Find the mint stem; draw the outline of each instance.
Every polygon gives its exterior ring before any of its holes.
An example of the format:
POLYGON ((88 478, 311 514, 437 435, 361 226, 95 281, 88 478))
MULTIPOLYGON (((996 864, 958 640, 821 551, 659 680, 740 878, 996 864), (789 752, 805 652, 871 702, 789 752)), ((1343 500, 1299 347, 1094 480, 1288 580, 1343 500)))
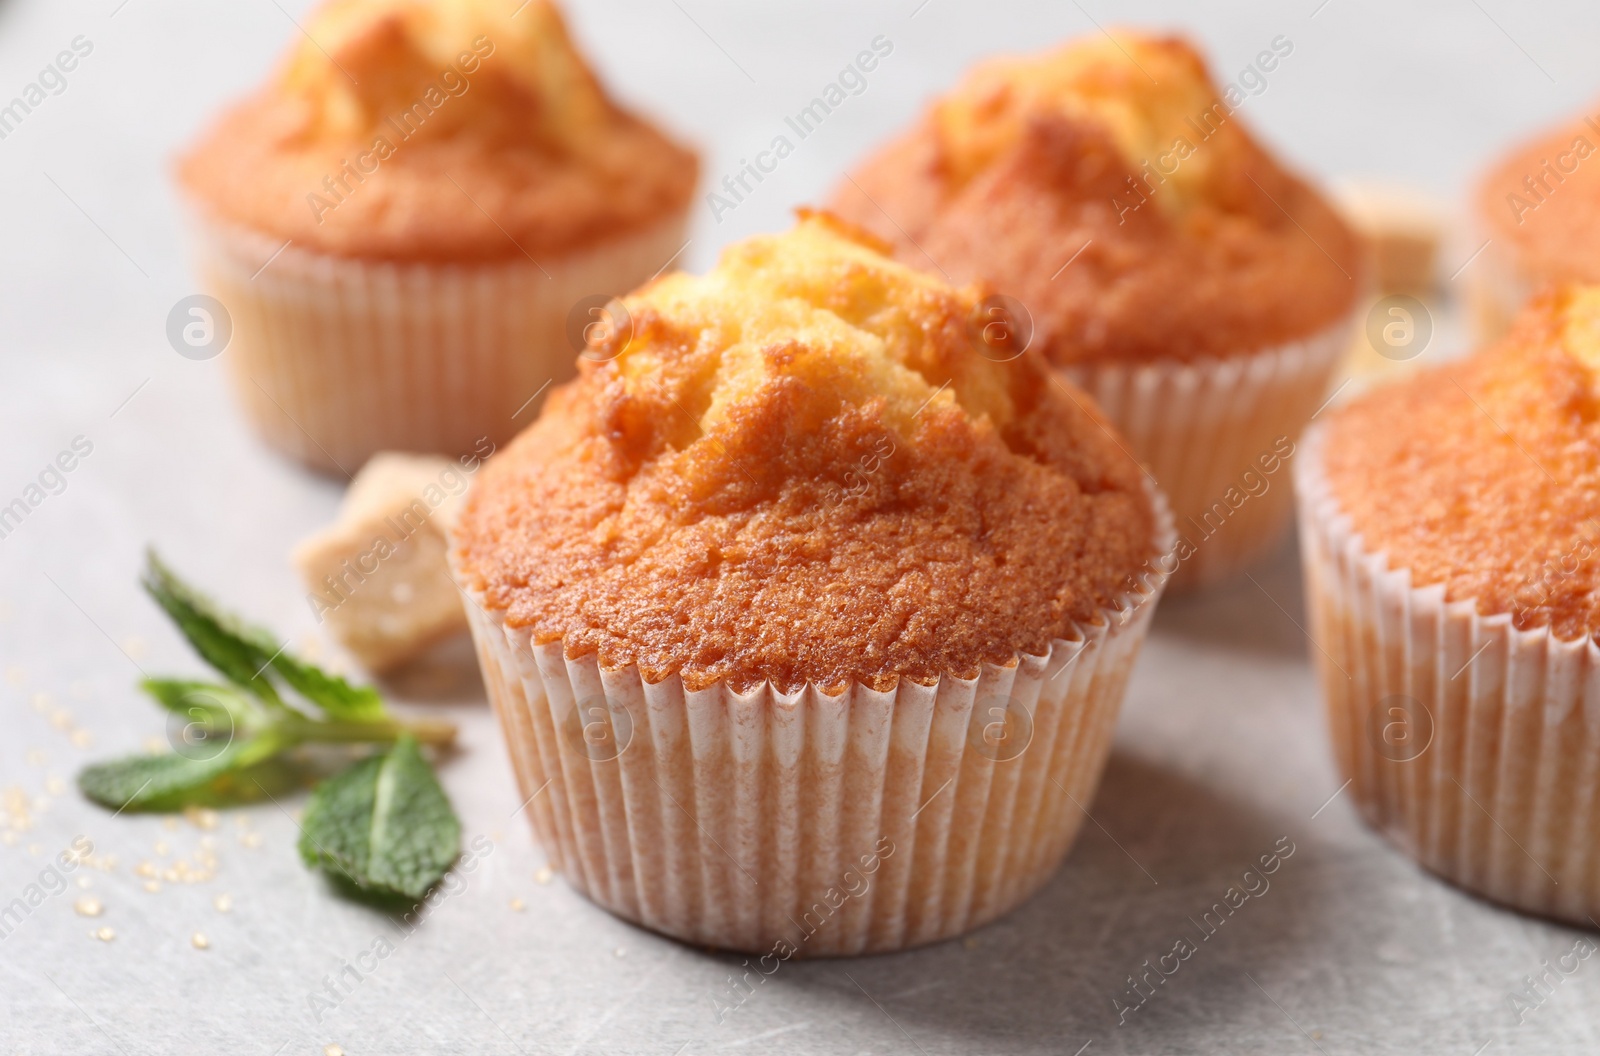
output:
POLYGON ((422 743, 437 746, 447 746, 454 742, 457 730, 455 724, 437 720, 422 719, 411 721, 388 720, 370 721, 289 721, 276 724, 288 735, 303 743, 391 743, 408 733, 422 743))

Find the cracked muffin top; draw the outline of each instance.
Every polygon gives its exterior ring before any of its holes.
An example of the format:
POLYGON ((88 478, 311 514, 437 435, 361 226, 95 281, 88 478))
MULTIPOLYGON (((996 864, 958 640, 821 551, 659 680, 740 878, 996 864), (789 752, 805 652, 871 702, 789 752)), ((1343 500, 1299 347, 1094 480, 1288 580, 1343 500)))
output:
MULTIPOLYGON (((984 279, 1023 302, 1033 317, 1035 342, 1057 364, 1108 358, 1190 360, 1248 354, 1315 334, 1340 321, 1355 305, 1363 264, 1357 237, 1318 192, 1276 162, 1247 131, 1238 111, 1248 96, 1237 84, 1217 89, 1196 49, 1179 39, 1122 32, 1076 41, 1037 56, 995 59, 978 65, 906 133, 880 150, 838 187, 830 207, 892 243, 901 261, 960 282, 984 279)), ((1294 44, 1281 36, 1267 55, 1273 70, 1294 44)))
POLYGON ((733 245, 707 276, 664 276, 624 299, 580 360, 580 377, 553 393, 539 420, 481 471, 455 529, 455 565, 465 585, 541 644, 562 640, 569 657, 595 653, 608 670, 635 664, 652 683, 678 672, 690 690, 710 685, 844 688, 852 680, 886 690, 904 676, 924 683, 1044 651, 1130 591, 1157 551, 1156 515, 1140 470, 1086 396, 1049 374, 1029 354, 1001 363, 981 336, 980 289, 954 287, 891 260, 872 237, 825 215, 804 213, 794 230, 733 245))
POLYGON ((227 112, 179 162, 178 179, 208 211, 225 221, 323 252, 356 258, 414 260, 498 260, 563 253, 660 223, 682 211, 692 194, 698 171, 695 155, 610 100, 569 37, 559 11, 549 0, 532 0, 523 7, 489 0, 332 0, 317 11, 271 83, 227 112))
POLYGON ((1390 567, 1411 569, 1415 587, 1445 584, 1449 601, 1475 599, 1481 615, 1510 613, 1519 628, 1549 627, 1566 641, 1600 633, 1600 286, 1569 286, 1544 295, 1526 310, 1506 338, 1463 363, 1449 364, 1371 393, 1334 412, 1324 437, 1322 458, 1329 484, 1368 551, 1386 553, 1390 567))

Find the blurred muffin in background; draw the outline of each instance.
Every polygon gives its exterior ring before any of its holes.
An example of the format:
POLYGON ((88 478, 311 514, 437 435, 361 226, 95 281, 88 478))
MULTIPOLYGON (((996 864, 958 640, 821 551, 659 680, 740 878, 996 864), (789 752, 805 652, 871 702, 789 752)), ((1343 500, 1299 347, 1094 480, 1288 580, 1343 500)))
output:
POLYGON ((193 218, 203 285, 231 315, 234 335, 226 351, 236 392, 252 421, 272 445, 319 468, 353 472, 377 449, 466 454, 483 438, 499 443, 533 420, 544 386, 570 376, 592 311, 662 268, 680 248, 698 166, 694 154, 610 100, 571 41, 556 6, 545 0, 519 6, 485 0, 335 0, 317 11, 272 82, 225 114, 179 162, 178 179, 193 218))
MULTIPOLYGON (((900 260, 960 282, 983 278, 1007 296, 990 305, 997 329, 1013 330, 1005 349, 1035 351, 1094 396, 1167 491, 1177 518, 1183 557, 1174 584, 1214 581, 1249 561, 1276 541, 1293 505, 1287 481, 1277 476, 1302 428, 1321 403, 1332 371, 1344 350, 1364 271, 1359 240, 1318 192, 1280 166, 1247 132, 1238 112, 1248 95, 1237 83, 1217 89, 1197 51, 1181 40, 1123 32, 1068 44, 1038 56, 986 61, 837 188, 832 207, 893 243, 900 260)), ((1282 36, 1256 60, 1254 84, 1266 85, 1294 44, 1282 36)))
POLYGON ((1503 341, 1469 358, 1373 390, 1335 410, 1307 435, 1296 470, 1311 633, 1335 754, 1355 803, 1369 822, 1429 869, 1470 890, 1519 908, 1584 924, 1600 914, 1600 581, 1600 286, 1573 286, 1536 299, 1503 341))
POLYGON ((629 324, 552 397, 537 423, 482 468, 453 530, 452 557, 490 691, 541 843, 573 886, 617 914, 686 941, 787 956, 876 952, 936 941, 978 926, 1017 905, 1049 878, 1072 842, 1106 761, 1125 684, 1162 585, 1172 528, 1159 496, 1082 393, 1049 385, 1035 360, 995 363, 975 353, 971 331, 980 294, 892 262, 869 237, 813 215, 790 232, 735 244, 707 276, 669 275, 623 299, 629 324))
POLYGON ((1590 115, 1583 115, 1512 150, 1481 179, 1474 204, 1478 231, 1472 247, 1483 250, 1468 270, 1473 323, 1484 341, 1503 335, 1526 303, 1541 289, 1554 283, 1600 283, 1600 138, 1600 106, 1590 115))

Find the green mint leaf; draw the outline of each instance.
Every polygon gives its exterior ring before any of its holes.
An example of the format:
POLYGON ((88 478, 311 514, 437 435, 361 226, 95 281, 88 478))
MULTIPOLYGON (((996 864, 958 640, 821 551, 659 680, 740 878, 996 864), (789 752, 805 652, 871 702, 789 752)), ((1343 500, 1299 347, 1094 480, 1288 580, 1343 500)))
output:
POLYGON ((329 673, 284 651, 272 660, 271 666, 288 684, 332 719, 344 721, 375 722, 388 719, 389 715, 377 690, 370 686, 355 687, 340 676, 329 673))
POLYGON ((189 759, 208 759, 233 740, 242 729, 258 728, 258 714, 244 693, 234 687, 187 680, 147 678, 139 685, 172 715, 167 724, 168 741, 179 754, 189 759))
POLYGON ((380 899, 421 899, 459 857, 461 826, 446 796, 411 735, 402 736, 389 751, 368 758, 317 786, 304 812, 299 850, 306 864, 353 883, 361 893, 380 899))
POLYGON ((265 630, 251 626, 217 607, 210 599, 181 580, 151 551, 144 580, 145 587, 171 617, 202 658, 232 682, 279 706, 282 701, 266 673, 269 669, 328 716, 337 720, 366 722, 383 720, 389 716, 377 691, 371 687, 358 687, 291 654, 265 630))
POLYGON ((206 758, 195 758, 173 753, 132 756, 88 766, 78 773, 77 783, 83 794, 98 804, 114 810, 170 810, 179 808, 195 795, 209 791, 217 779, 260 761, 275 753, 279 746, 266 736, 250 739, 235 739, 216 749, 207 749, 206 758))
POLYGON ((142 583, 146 590, 168 614, 202 659, 233 683, 250 691, 273 705, 282 706, 281 698, 264 673, 278 647, 267 632, 247 627, 235 618, 221 611, 205 596, 181 580, 151 550, 142 583))
POLYGON ((229 717, 247 715, 251 712, 248 700, 235 687, 191 680, 160 678, 146 678, 139 683, 140 687, 168 711, 199 720, 203 715, 215 715, 225 726, 229 717))

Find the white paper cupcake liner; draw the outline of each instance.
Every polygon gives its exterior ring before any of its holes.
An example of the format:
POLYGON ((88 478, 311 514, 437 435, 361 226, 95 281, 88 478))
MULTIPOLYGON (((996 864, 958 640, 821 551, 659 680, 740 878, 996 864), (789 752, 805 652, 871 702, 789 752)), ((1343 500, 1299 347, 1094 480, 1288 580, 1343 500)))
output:
POLYGON ((1319 428, 1306 436, 1296 467, 1303 555, 1317 665, 1335 754, 1352 799, 1368 822, 1434 873, 1468 890, 1516 908, 1585 925, 1600 914, 1600 862, 1595 838, 1600 829, 1600 646, 1592 639, 1561 641, 1548 630, 1517 630, 1510 614, 1480 615, 1473 600, 1446 601, 1443 585, 1413 588, 1409 570, 1389 568, 1385 555, 1368 552, 1339 507, 1319 464, 1319 428))
POLYGON ((1492 343, 1504 335, 1525 306, 1537 293, 1542 283, 1528 275, 1519 261, 1517 251, 1503 238, 1491 236, 1481 224, 1474 228, 1478 233, 1465 252, 1470 253, 1482 247, 1478 257, 1469 263, 1467 274, 1469 312, 1475 334, 1480 344, 1492 343))
POLYGON ((1264 473, 1261 460, 1281 455, 1280 444, 1292 445, 1327 396, 1332 377, 1350 343, 1358 314, 1367 304, 1364 296, 1349 316, 1306 340, 1226 359, 1132 363, 1101 361, 1066 367, 1063 374, 1089 393, 1166 491, 1180 536, 1192 544, 1171 579, 1171 589, 1198 587, 1226 578, 1265 554, 1281 537, 1294 505, 1284 457, 1275 473, 1264 473))
MULTIPOLYGON (((779 957, 852 954, 900 949, 956 936, 1007 912, 1037 890, 1060 864, 1080 826, 1105 765, 1126 682, 1165 581, 1155 561, 1117 605, 1040 656, 1021 655, 1009 666, 984 665, 976 678, 943 677, 932 687, 905 681, 883 693, 858 684, 833 697, 812 686, 784 694, 767 685, 740 694, 723 683, 687 691, 677 675, 649 685, 634 667, 608 672, 591 656, 566 660, 563 643, 535 644, 480 595, 467 591, 469 615, 489 694, 506 735, 523 802, 550 860, 577 890, 620 917, 688 942, 779 957)), ((1170 550, 1170 515, 1153 488, 1161 526, 1156 553, 1170 550)))
POLYGON ((576 254, 533 262, 520 255, 510 263, 466 265, 361 261, 310 251, 196 215, 193 221, 198 272, 204 289, 223 304, 234 329, 223 355, 236 395, 256 430, 275 448, 321 470, 354 473, 375 451, 392 450, 457 455, 469 452, 484 437, 495 443, 507 440, 535 418, 546 386, 573 376, 577 354, 567 334, 569 315, 582 298, 615 295, 631 289, 663 267, 683 245, 683 216, 576 254))

